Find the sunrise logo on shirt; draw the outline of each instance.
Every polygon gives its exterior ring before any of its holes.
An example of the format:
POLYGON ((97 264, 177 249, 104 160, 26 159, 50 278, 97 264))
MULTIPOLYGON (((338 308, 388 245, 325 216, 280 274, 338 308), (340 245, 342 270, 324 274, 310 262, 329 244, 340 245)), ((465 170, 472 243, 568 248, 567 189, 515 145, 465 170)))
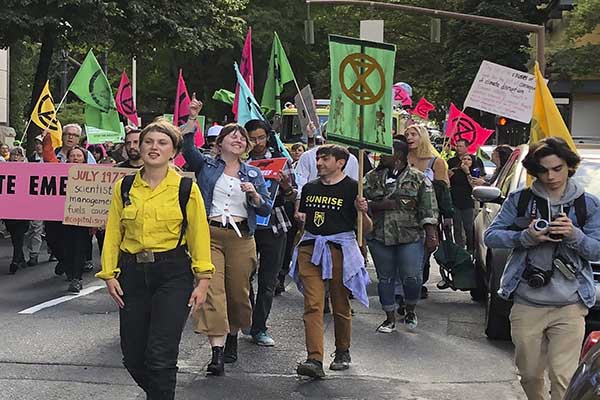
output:
POLYGON ((317 211, 314 213, 313 222, 317 228, 318 227, 322 226, 325 221, 325 213, 320 211, 317 211))

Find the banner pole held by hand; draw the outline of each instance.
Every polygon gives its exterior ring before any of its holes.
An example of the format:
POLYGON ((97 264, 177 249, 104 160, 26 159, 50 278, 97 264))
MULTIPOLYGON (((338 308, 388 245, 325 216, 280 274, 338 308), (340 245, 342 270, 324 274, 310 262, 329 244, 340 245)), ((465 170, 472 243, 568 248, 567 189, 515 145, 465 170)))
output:
MULTIPOLYGON (((364 163, 365 149, 359 149, 358 157, 359 159, 358 188, 358 197, 362 198, 364 189, 363 184, 363 178, 362 180, 364 169, 364 163)), ((358 211, 357 216, 357 239, 359 247, 363 247, 363 224, 362 213, 358 211)))

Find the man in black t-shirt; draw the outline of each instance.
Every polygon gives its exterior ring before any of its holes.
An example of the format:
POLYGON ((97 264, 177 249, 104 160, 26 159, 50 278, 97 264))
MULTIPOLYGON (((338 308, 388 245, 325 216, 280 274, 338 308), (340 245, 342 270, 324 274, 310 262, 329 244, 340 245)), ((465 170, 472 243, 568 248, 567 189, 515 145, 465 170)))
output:
POLYGON ((304 318, 306 342, 308 357, 306 361, 298 365, 297 374, 317 378, 325 376, 322 365, 324 352, 323 339, 323 315, 326 280, 329 280, 329 288, 334 317, 335 343, 335 357, 329 368, 333 370, 348 370, 351 359, 349 351, 351 335, 351 312, 349 294, 352 293, 356 299, 367 305, 366 285, 369 281, 354 231, 357 217, 357 209, 363 216, 365 231, 370 231, 372 224, 366 213, 368 208, 365 198, 358 198, 358 183, 344 174, 343 169, 350 155, 345 148, 335 145, 324 145, 317 150, 316 154, 319 179, 308 183, 303 187, 298 211, 305 216, 305 232, 295 252, 290 270, 290 274, 304 294, 304 318))
MULTIPOLYGON (((455 149, 455 156, 447 160, 448 168, 450 170, 454 168, 460 167, 462 158, 464 155, 469 154, 468 150, 469 142, 465 139, 460 139, 456 140, 455 149)), ((475 161, 473 167, 480 169, 480 177, 486 176, 485 168, 483 162, 479 157, 475 157, 475 161)))

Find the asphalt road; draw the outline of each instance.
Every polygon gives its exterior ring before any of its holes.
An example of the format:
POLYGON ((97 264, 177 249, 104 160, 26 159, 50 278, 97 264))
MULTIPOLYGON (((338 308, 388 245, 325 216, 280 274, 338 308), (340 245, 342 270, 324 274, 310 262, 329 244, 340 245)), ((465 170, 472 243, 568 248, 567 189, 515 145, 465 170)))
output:
MULTIPOLYGON (((509 400, 525 398, 517 381, 512 362, 512 346, 505 342, 490 342, 484 337, 482 327, 485 310, 465 293, 438 290, 435 286, 438 276, 434 274, 429 284, 430 297, 418 306, 419 326, 413 333, 402 327, 393 334, 377 334, 374 329, 383 320, 373 284, 370 288, 370 309, 354 303, 352 366, 347 372, 327 372, 327 377, 319 382, 300 378, 295 373, 296 364, 305 358, 301 296, 291 284, 283 295, 275 299, 269 325, 277 346, 262 349, 243 338, 240 343, 239 362, 226 368, 226 377, 206 377, 204 372, 210 351, 206 339, 193 333, 190 322, 186 327, 180 353, 177 398, 193 400, 214 399, 378 399, 423 400, 459 399, 466 400, 509 400)), ((42 303, 65 296, 67 283, 53 273, 55 263, 46 263, 20 271, 14 276, 7 275, 11 249, 9 240, 0 240, 0 400, 111 400, 146 399, 122 367, 118 333, 118 312, 104 288, 30 314, 18 313, 42 303)), ((327 353, 334 351, 332 319, 326 315, 325 341, 327 353)), ((87 274, 83 287, 103 286, 102 282, 87 274)), ((40 260, 48 260, 45 253, 40 260)))

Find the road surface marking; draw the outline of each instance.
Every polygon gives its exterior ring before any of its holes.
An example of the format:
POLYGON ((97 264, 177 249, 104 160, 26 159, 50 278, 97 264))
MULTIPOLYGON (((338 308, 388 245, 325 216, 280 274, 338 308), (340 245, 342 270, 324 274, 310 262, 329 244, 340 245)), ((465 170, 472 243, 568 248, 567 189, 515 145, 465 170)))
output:
POLYGON ((78 294, 71 295, 67 295, 51 300, 45 302, 26 309, 17 313, 19 314, 32 314, 36 312, 59 304, 65 302, 72 300, 76 298, 84 296, 106 287, 105 284, 101 286, 91 286, 84 289, 78 294))

